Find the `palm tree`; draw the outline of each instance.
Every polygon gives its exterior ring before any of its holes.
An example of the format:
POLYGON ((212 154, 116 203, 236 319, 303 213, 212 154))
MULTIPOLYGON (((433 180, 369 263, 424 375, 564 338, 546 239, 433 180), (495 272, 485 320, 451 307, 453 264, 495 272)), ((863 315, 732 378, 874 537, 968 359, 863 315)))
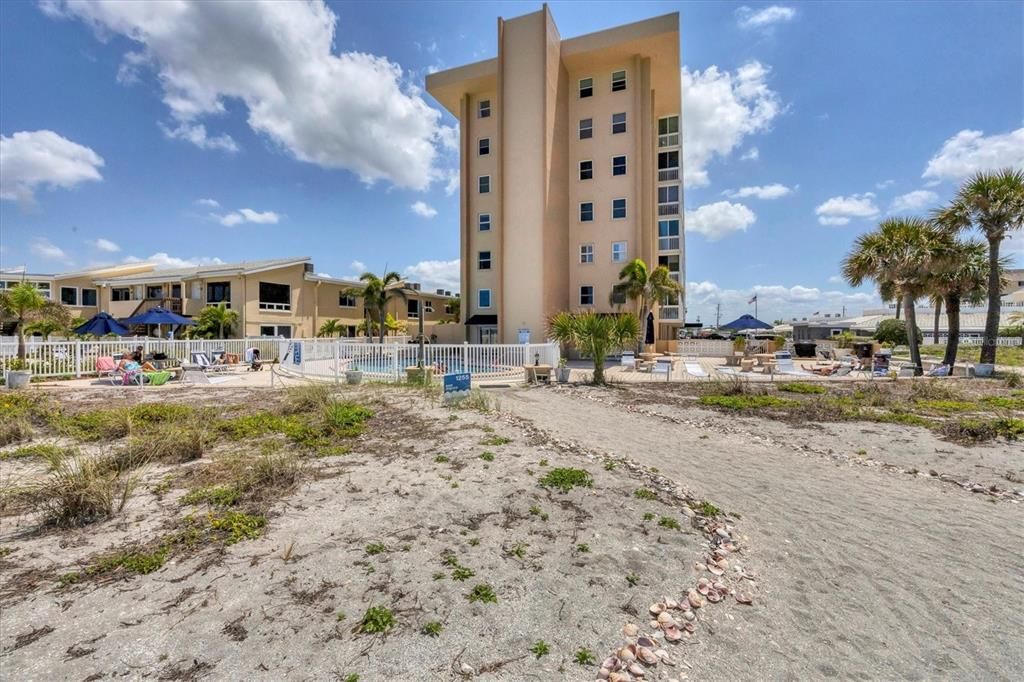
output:
POLYGON ((869 279, 875 281, 884 294, 898 295, 903 304, 911 361, 918 376, 922 372, 916 320, 915 301, 927 289, 927 272, 943 263, 947 254, 949 241, 926 220, 915 218, 894 218, 883 221, 876 230, 858 237, 842 264, 842 276, 852 286, 859 286, 869 279))
MULTIPOLYGON (((672 279, 668 269, 662 265, 650 270, 642 259, 634 259, 623 267, 619 274, 620 282, 613 286, 610 303, 617 306, 617 301, 628 300, 639 304, 638 319, 640 324, 638 328, 643 329, 646 323, 648 310, 656 302, 660 302, 683 291, 681 285, 672 279)), ((638 336, 637 351, 642 350, 642 339, 638 336)))
POLYGON ((930 277, 929 286, 936 300, 945 303, 947 322, 947 342, 942 364, 953 367, 958 353, 960 330, 960 310, 962 302, 979 303, 984 299, 988 277, 987 247, 982 241, 972 240, 964 242, 956 241, 951 244, 948 265, 933 272, 930 277))
POLYGON ((1007 168, 999 171, 978 173, 961 186, 956 196, 950 205, 935 212, 933 219, 936 224, 948 230, 960 231, 975 227, 982 233, 988 242, 987 314, 980 363, 995 364, 1001 305, 1000 245, 1009 232, 1024 228, 1024 171, 1007 168))
POLYGON ((317 333, 317 337, 325 337, 336 336, 341 337, 344 330, 344 327, 338 319, 327 319, 320 327, 317 333))
POLYGON ((551 318, 548 325, 549 337, 560 343, 574 346, 577 350, 592 357, 594 365, 593 383, 604 384, 604 364, 609 352, 634 342, 639 335, 640 326, 636 317, 626 314, 602 315, 590 311, 579 313, 560 312, 551 318))
POLYGON ((61 304, 50 300, 43 296, 32 283, 22 282, 13 287, 0 292, 0 321, 15 321, 18 335, 18 358, 23 362, 26 356, 25 334, 29 325, 46 321, 53 321, 62 328, 66 328, 70 322, 71 316, 67 309, 61 304))
MULTIPOLYGON (((366 306, 377 313, 377 321, 383 323, 386 319, 386 309, 390 301, 397 297, 404 299, 406 295, 403 287, 397 286, 402 280, 401 276, 395 271, 385 273, 381 278, 370 272, 363 273, 359 279, 365 283, 361 293, 366 306)), ((384 338, 386 331, 384 324, 380 324, 380 343, 384 344, 384 338)))
POLYGON ((451 314, 455 323, 459 323, 461 316, 461 299, 453 297, 448 299, 445 304, 451 311, 451 314))
POLYGON ((239 318, 238 312, 227 308, 227 303, 222 301, 215 306, 206 306, 198 313, 196 326, 208 333, 216 329, 218 333, 217 338, 222 339, 226 338, 225 331, 230 332, 237 323, 239 318))

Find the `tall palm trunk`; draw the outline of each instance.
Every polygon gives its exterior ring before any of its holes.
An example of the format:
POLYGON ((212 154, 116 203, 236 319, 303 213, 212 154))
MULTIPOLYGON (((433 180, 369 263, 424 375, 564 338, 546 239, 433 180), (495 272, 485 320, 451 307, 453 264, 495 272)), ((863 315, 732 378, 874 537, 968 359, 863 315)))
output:
POLYGON ((1000 318, 1001 296, 1001 273, 999 259, 999 253, 1001 237, 990 237, 988 240, 989 250, 988 293, 988 307, 982 348, 979 362, 994 364, 996 360, 996 341, 998 334, 1000 318))
POLYGON ((26 359, 27 353, 26 341, 24 331, 25 323, 24 319, 19 318, 17 325, 18 343, 18 357, 23 363, 26 359))
POLYGON ((933 331, 933 344, 938 345, 939 343, 939 330, 940 316, 943 302, 941 298, 937 297, 934 300, 935 310, 934 308, 933 331))
POLYGON ((386 306, 381 306, 378 310, 380 328, 379 329, 379 335, 380 343, 384 345, 385 339, 386 329, 384 324, 386 315, 386 306))
POLYGON ((644 343, 646 339, 646 328, 647 306, 646 298, 641 299, 641 305, 639 315, 639 322, 640 334, 637 340, 637 354, 644 352, 644 343))
POLYGON ((943 364, 950 367, 950 374, 952 374, 952 369, 955 364, 958 351, 960 328, 960 305, 961 303, 959 294, 951 294, 946 296, 947 334, 947 341, 945 353, 943 359, 943 364))
POLYGON ((916 334, 917 330, 915 305, 916 297, 912 294, 908 293, 904 295, 904 310, 907 335, 911 361, 914 367, 915 376, 919 376, 923 373, 918 340, 916 334))

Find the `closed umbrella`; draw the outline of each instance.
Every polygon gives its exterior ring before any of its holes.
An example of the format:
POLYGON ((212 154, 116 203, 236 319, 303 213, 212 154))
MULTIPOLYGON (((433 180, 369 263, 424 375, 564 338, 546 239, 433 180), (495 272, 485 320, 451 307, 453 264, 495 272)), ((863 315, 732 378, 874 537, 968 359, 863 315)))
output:
POLYGON ((124 325, 192 325, 196 323, 191 319, 166 310, 160 307, 154 307, 139 315, 123 320, 124 325))
POLYGON ((645 344, 650 345, 655 344, 654 317, 653 312, 648 312, 646 323, 645 338, 645 344))
POLYGON ((110 334, 115 334, 121 336, 126 336, 130 334, 130 331, 106 312, 101 312, 89 320, 73 330, 75 334, 84 335, 90 334, 98 337, 110 334))

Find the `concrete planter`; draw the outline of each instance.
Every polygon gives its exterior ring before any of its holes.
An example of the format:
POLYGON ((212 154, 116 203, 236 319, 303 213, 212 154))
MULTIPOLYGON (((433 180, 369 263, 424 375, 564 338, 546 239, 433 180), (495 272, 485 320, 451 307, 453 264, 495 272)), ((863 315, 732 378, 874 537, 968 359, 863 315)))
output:
POLYGON ((556 378, 557 382, 563 384, 568 383, 570 375, 570 367, 556 367, 556 378))
POLYGON ((975 376, 980 377, 990 377, 994 375, 995 365, 991 363, 979 363, 974 366, 975 370, 975 376))
POLYGON ((361 383, 363 374, 361 370, 347 370, 345 373, 346 383, 350 385, 356 385, 361 383))
POLYGON ((23 388, 29 385, 32 375, 31 371, 25 370, 12 370, 7 372, 7 376, 6 380, 8 388, 14 390, 23 388))

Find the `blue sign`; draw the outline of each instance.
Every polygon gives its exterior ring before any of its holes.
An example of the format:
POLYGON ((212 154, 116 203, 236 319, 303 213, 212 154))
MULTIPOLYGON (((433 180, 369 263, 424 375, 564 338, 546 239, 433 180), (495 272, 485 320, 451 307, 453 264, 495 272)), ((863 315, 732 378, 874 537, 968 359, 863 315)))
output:
POLYGON ((469 395, 471 387, 471 373, 467 372, 457 373, 445 374, 443 378, 443 395, 444 399, 461 398, 469 395))
POLYGON ((293 365, 301 365, 302 359, 302 342, 294 342, 292 351, 293 355, 293 365))

